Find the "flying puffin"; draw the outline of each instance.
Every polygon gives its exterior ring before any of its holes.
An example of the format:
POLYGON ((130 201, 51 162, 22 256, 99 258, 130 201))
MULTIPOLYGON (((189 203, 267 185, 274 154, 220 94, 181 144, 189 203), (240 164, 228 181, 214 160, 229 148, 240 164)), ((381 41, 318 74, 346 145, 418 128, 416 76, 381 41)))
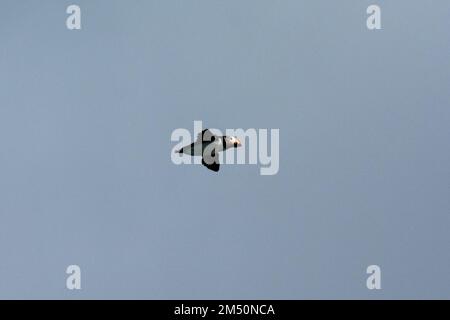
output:
POLYGON ((241 142, 237 137, 233 136, 218 136, 212 133, 209 129, 206 129, 199 133, 195 142, 180 149, 174 152, 178 153, 182 153, 194 156, 202 156, 202 164, 212 171, 219 172, 220 166, 218 152, 223 151, 232 147, 236 148, 241 146, 241 142))

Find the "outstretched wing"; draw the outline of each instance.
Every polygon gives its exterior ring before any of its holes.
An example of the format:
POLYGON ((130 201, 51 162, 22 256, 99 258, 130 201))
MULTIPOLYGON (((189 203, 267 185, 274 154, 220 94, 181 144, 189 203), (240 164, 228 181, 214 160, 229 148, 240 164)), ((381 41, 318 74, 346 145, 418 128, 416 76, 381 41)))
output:
POLYGON ((202 164, 209 169, 213 171, 218 172, 220 168, 219 157, 217 151, 216 153, 214 148, 210 153, 205 152, 203 155, 202 160, 202 164))
POLYGON ((201 142, 212 142, 216 140, 217 136, 214 134, 208 129, 204 129, 202 132, 197 135, 197 138, 196 143, 201 142))

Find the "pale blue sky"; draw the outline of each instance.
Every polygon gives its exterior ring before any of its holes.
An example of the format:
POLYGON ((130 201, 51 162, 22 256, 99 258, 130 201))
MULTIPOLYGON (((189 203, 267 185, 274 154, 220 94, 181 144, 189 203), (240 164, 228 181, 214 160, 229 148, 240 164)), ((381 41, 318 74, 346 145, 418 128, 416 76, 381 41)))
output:
POLYGON ((1 0, 0 13, 0 298, 126 298, 148 299, 247 298, 251 299, 354 298, 450 298, 450 183, 450 129, 450 1, 432 1, 271 1, 163 0, 153 1, 22 1, 1 0), (280 128, 280 172, 274 176, 260 176, 257 165, 224 166, 218 175, 200 166, 175 166, 170 159, 170 133, 177 128, 193 129, 194 119, 214 128, 280 128), (72 263, 82 268, 82 291, 75 292, 65 289, 65 268, 72 263), (68 31, 65 25, 67 5, 77 3, 82 8, 82 31, 68 31), (366 7, 377 2, 382 8, 382 31, 369 31, 366 27, 366 7), (382 291, 369 291, 366 287, 366 266, 378 263, 382 271, 382 291))

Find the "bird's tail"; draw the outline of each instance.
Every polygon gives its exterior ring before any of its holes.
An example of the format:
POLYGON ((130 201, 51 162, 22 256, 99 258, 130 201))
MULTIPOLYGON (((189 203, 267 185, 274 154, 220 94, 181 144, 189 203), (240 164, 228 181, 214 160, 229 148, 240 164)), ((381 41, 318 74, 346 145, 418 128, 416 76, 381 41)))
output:
POLYGON ((175 150, 175 153, 181 153, 184 151, 181 149, 177 150, 175 150))

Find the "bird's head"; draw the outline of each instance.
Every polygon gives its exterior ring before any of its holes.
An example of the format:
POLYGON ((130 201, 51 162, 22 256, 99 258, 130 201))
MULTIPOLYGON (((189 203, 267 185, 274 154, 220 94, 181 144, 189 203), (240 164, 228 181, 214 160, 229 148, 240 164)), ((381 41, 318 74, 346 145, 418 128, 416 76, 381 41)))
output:
POLYGON ((227 148, 231 148, 232 147, 236 148, 242 146, 241 142, 237 137, 233 136, 226 136, 227 148))

